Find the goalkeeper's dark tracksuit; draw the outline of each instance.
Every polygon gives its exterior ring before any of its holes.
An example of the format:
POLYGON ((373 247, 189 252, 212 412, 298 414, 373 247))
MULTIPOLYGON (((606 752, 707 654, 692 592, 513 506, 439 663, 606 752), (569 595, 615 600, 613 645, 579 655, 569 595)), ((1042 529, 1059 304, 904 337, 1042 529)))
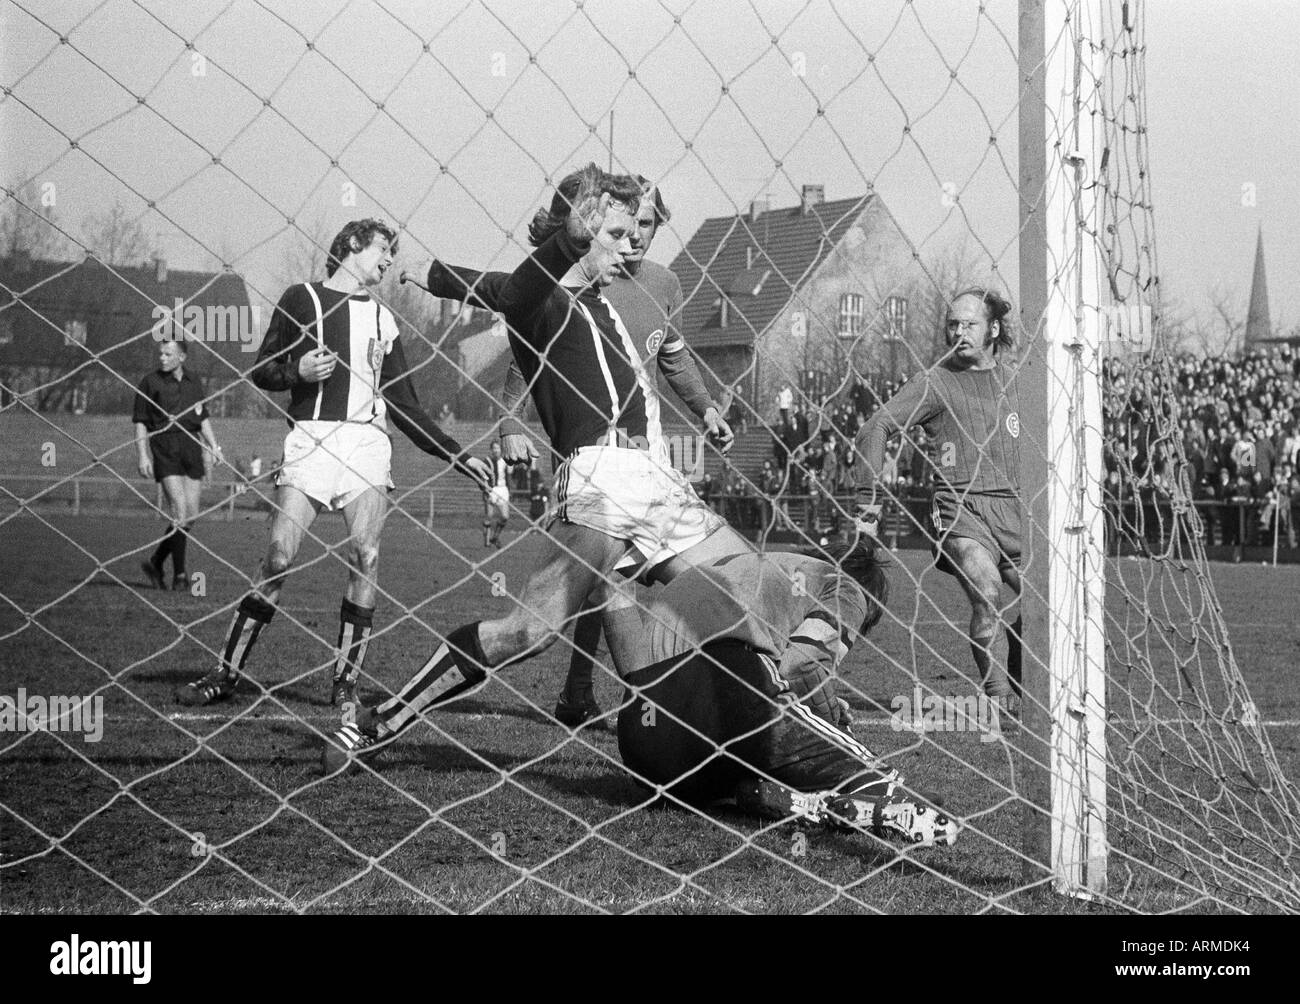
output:
POLYGON ((841 641, 846 646, 863 621, 867 601, 858 585, 826 562, 794 554, 742 554, 685 571, 660 590, 645 614, 646 626, 638 652, 638 669, 624 680, 630 690, 617 722, 623 762, 646 783, 662 786, 674 797, 696 805, 731 796, 742 781, 772 780, 797 791, 834 791, 889 795, 898 779, 873 753, 836 724, 841 713, 830 673, 841 641))

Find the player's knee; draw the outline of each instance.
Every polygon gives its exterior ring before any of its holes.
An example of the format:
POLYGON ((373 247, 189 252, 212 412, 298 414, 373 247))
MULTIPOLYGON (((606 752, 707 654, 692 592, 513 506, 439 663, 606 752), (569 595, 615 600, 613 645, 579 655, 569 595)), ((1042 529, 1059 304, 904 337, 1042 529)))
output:
POLYGON ((978 591, 976 601, 976 605, 982 613, 986 613, 991 618, 999 604, 1001 596, 997 583, 984 583, 978 591))

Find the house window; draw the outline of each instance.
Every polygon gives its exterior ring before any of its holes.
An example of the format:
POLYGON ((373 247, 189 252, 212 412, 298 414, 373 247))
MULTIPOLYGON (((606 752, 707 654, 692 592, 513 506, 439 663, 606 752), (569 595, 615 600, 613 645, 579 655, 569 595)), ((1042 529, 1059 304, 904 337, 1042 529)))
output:
POLYGON ((65 323, 65 345, 72 345, 74 344, 84 346, 86 343, 87 331, 87 327, 85 322, 81 320, 72 320, 65 323))
POLYGON ((848 293, 840 296, 839 319, 839 333, 841 337, 852 337, 858 335, 862 329, 865 299, 862 293, 848 293))

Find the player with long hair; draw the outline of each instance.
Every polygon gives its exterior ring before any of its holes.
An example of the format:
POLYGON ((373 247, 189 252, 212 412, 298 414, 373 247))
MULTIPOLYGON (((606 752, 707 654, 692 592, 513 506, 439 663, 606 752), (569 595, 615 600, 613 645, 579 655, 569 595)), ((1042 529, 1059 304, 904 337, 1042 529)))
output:
POLYGON ((953 295, 944 321, 949 351, 936 367, 911 379, 864 424, 855 441, 862 460, 857 503, 859 526, 874 536, 882 509, 876 483, 884 464, 887 438, 919 425, 925 428, 935 448, 935 487, 931 516, 936 566, 958 578, 971 604, 969 640, 978 675, 986 694, 1014 712, 1020 696, 1021 660, 1021 617, 1006 625, 1007 663, 996 663, 992 650, 999 621, 1006 622, 1000 587, 1005 583, 1019 597, 1022 511, 1020 477, 1019 404, 1014 371, 1006 359, 1013 345, 1009 302, 990 289, 970 288, 953 295))
MULTIPOLYGON (((718 405, 712 398, 679 329, 682 294, 680 282, 671 270, 646 258, 660 227, 672 218, 660 187, 638 174, 642 194, 619 271, 601 293, 621 321, 646 366, 653 360, 667 383, 723 454, 730 450, 734 436, 718 405)), ((570 727, 604 727, 605 719, 594 695, 594 671, 597 651, 603 630, 612 653, 622 653, 629 642, 622 636, 639 633, 639 621, 625 613, 620 595, 602 587, 588 600, 573 626, 573 651, 566 680, 554 712, 556 719, 570 727)), ((501 451, 507 463, 532 464, 538 454, 516 414, 529 389, 518 364, 511 363, 502 393, 504 416, 500 428, 501 451)), ((499 310, 480 271, 456 266, 443 266, 438 290, 465 299, 471 306, 499 310)), ((645 388, 648 404, 661 409, 653 377, 645 388)), ((733 544, 741 549, 747 546, 738 536, 733 544)))

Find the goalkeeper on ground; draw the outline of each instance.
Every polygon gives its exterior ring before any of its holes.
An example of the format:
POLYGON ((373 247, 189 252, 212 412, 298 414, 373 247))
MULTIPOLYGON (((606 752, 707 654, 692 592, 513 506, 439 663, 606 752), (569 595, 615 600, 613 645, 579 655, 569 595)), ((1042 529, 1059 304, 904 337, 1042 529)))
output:
POLYGON ((689 569, 655 594, 647 610, 635 671, 624 680, 629 689, 618 720, 620 750, 626 767, 673 799, 697 805, 734 797, 740 807, 766 814, 857 828, 927 846, 955 842, 956 823, 906 790, 902 778, 847 732, 846 705, 835 694, 834 670, 854 642, 878 622, 888 598, 888 581, 873 552, 860 544, 851 551, 839 548, 828 561, 804 554, 737 554, 689 569))

